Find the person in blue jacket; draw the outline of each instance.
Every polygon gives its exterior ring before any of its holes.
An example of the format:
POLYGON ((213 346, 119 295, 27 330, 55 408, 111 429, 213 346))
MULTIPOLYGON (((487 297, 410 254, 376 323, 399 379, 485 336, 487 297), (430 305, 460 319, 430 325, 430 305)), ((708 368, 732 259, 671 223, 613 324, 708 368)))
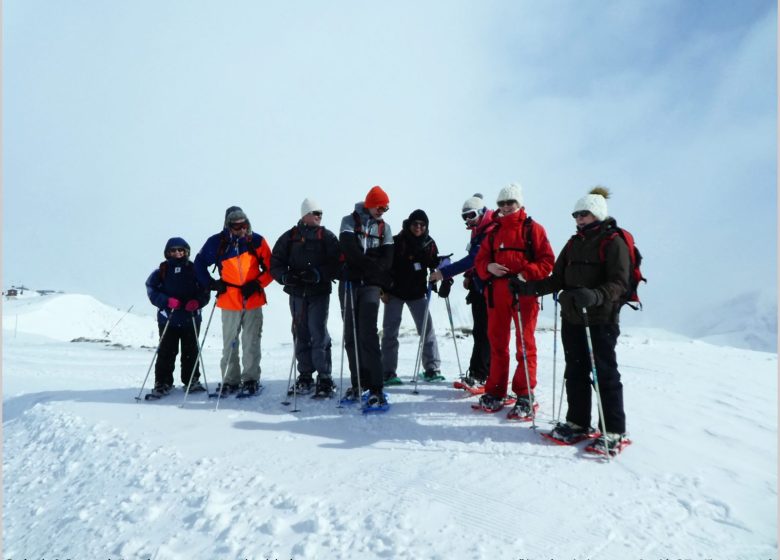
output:
POLYGON ((432 272, 429 278, 432 282, 444 281, 439 293, 444 298, 442 290, 453 277, 459 274, 464 273, 464 287, 469 291, 466 300, 471 306, 473 322, 472 336, 473 346, 468 373, 462 381, 473 387, 485 384, 490 370, 490 344, 487 333, 487 305, 483 296, 483 283, 474 272, 474 261, 483 239, 496 226, 492 218, 494 212, 486 207, 481 194, 477 193, 465 201, 462 208, 461 215, 467 229, 471 231, 470 243, 467 247, 468 254, 461 259, 432 272))
POLYGON ((157 316, 159 332, 161 336, 155 370, 155 385, 152 393, 159 397, 168 394, 174 386, 174 373, 176 357, 181 344, 180 378, 185 387, 190 384, 190 392, 197 392, 206 390, 201 384, 198 363, 198 339, 201 321, 201 308, 207 304, 210 298, 208 288, 201 285, 197 280, 193 264, 189 259, 191 246, 182 238, 174 237, 167 241, 164 251, 165 260, 151 273, 146 281, 147 294, 151 303, 158 308, 157 316))

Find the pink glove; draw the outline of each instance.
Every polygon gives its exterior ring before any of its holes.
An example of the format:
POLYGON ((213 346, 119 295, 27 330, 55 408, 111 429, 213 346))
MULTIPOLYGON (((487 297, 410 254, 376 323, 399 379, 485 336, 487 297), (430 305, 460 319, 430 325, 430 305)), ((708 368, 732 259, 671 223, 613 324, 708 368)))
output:
POLYGON ((196 300, 192 299, 187 302, 185 306, 185 310, 188 312, 193 312, 199 309, 199 302, 196 300))
POLYGON ((181 302, 177 299, 169 296, 168 301, 168 308, 173 309, 173 310, 177 309, 181 306, 181 302))

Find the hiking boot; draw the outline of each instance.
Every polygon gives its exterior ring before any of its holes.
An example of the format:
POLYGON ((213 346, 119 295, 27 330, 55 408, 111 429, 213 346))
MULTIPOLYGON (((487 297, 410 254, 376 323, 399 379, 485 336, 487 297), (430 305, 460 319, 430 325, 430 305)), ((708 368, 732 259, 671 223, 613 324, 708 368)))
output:
POLYGON ((392 372, 385 372, 383 377, 383 381, 384 385, 399 385, 403 384, 402 380, 398 377, 396 373, 392 372))
POLYGON ((300 374, 295 384, 296 393, 297 392, 300 394, 306 394, 312 391, 314 383, 311 375, 306 375, 300 374))
POLYGON ((591 437, 595 432, 593 428, 584 428, 574 423, 568 421, 564 423, 557 423, 555 427, 549 432, 549 436, 553 439, 557 440, 565 444, 570 445, 591 437))
POLYGON ((480 397, 479 402, 480 407, 484 410, 488 412, 496 412, 500 410, 504 407, 504 400, 502 397, 498 397, 485 393, 480 397))
POLYGON ((589 446, 587 450, 604 455, 607 455, 607 446, 610 455, 615 455, 621 451, 623 447, 631 443, 625 434, 609 432, 600 436, 589 446))
POLYGON ((537 407, 535 400, 533 395, 526 395, 522 396, 518 396, 515 404, 509 414, 513 414, 519 417, 524 417, 531 416, 533 411, 532 409, 537 407))
MULTIPOLYGON (((196 393, 205 392, 206 390, 204 386, 202 385, 200 381, 194 380, 189 386, 189 392, 192 393, 196 393)), ((187 384, 184 385, 185 391, 187 388, 187 384)))
POLYGON ((234 384, 225 383, 225 384, 220 385, 217 391, 218 394, 223 397, 236 392, 238 389, 238 385, 234 384))
POLYGON ((241 393, 248 395, 253 395, 257 393, 258 389, 258 382, 255 380, 247 380, 242 383, 241 389, 241 393))
POLYGON ((345 392, 342 400, 349 401, 356 401, 360 400, 360 393, 358 389, 354 387, 349 387, 345 392))
POLYGON ((470 372, 462 379, 462 382, 472 388, 484 385, 487 379, 482 377, 471 375, 470 372))
POLYGON ((152 392, 157 393, 161 395, 168 395, 172 390, 172 386, 164 383, 155 383, 155 385, 152 392))
POLYGON ((371 392, 368 397, 365 406, 371 408, 375 407, 379 407, 387 404, 386 398, 383 392, 375 393, 377 392, 371 392))
POLYGON ((431 369, 433 370, 428 370, 424 372, 423 377, 425 381, 437 381, 445 379, 441 374, 440 370, 431 369))
POLYGON ((328 398, 332 396, 335 391, 335 386, 333 383, 332 378, 328 377, 318 377, 315 390, 315 397, 320 398, 328 398))

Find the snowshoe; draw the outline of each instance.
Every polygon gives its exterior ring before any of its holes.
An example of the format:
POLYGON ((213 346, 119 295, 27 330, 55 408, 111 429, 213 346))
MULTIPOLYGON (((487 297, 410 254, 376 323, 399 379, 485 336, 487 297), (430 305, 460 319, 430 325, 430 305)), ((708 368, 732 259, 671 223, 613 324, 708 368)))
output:
MULTIPOLYGON (((198 393, 205 392, 206 388, 198 381, 192 381, 189 387, 189 392, 190 394, 194 393, 198 393)), ((184 389, 186 392, 187 388, 187 384, 185 384, 184 389)))
POLYGON ((576 424, 566 422, 564 423, 557 423, 555 427, 549 432, 544 432, 540 434, 553 443, 560 445, 573 445, 586 439, 593 439, 600 435, 593 427, 583 428, 576 424))
POLYGON ((402 385, 403 381, 394 373, 389 373, 384 375, 384 386, 395 386, 402 385))
POLYGON ((314 382, 311 376, 300 375, 295 383, 295 387, 288 389, 287 396, 291 396, 295 393, 302 395, 310 394, 314 389, 314 382))
POLYGON ((156 384, 154 388, 148 393, 144 397, 145 400, 158 400, 170 394, 172 390, 172 386, 165 384, 156 384))
POLYGON ((622 452, 623 449, 633 442, 624 434, 621 434, 608 432, 599 436, 593 443, 585 447, 584 451, 605 456, 615 456, 622 452))
POLYGON ((387 396, 384 392, 380 393, 371 393, 364 394, 364 403, 361 411, 365 414, 383 412, 387 411, 389 408, 389 404, 387 400, 387 396))
POLYGON ((442 381, 446 379, 442 376, 439 370, 429 370, 424 372, 423 376, 423 380, 427 382, 433 382, 442 381))
POLYGON ((311 398, 318 399, 331 398, 335 392, 335 386, 332 381, 332 379, 328 377, 329 378, 318 378, 316 386, 315 391, 311 398))
POLYGON ((229 384, 227 383, 223 384, 218 384, 215 392, 209 394, 209 398, 216 398, 218 397, 223 398, 238 391, 239 387, 237 384, 229 384))
POLYGON ((478 403, 472 404, 472 408, 476 410, 481 410, 490 413, 494 413, 504 408, 504 406, 513 405, 516 400, 512 397, 498 397, 485 393, 480 398, 478 403))
POLYGON ((353 404, 359 401, 360 397, 358 389, 354 387, 349 387, 345 392, 343 396, 340 401, 340 404, 353 404))
POLYGON ((536 410, 538 410, 539 406, 532 395, 527 395, 525 396, 517 397, 515 405, 512 408, 507 414, 507 419, 521 421, 530 421, 535 415, 536 410))
POLYGON ((484 384, 486 380, 479 379, 472 377, 466 376, 453 383, 453 387, 457 389, 461 389, 466 391, 473 395, 479 395, 484 394, 485 390, 484 384))
POLYGON ((262 392, 262 385, 260 385, 258 381, 254 380, 247 380, 242 383, 241 389, 235 397, 240 399, 245 398, 256 396, 262 392))

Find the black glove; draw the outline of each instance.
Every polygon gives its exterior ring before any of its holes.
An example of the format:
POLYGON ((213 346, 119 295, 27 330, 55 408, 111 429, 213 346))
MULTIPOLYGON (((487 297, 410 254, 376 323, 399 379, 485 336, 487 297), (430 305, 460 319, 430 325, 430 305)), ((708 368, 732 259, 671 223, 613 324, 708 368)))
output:
POLYGON ((596 306, 601 304, 603 299, 601 293, 597 290, 585 288, 577 288, 575 289, 567 290, 567 293, 571 298, 577 308, 586 308, 596 306))
POLYGON ((210 286, 210 291, 216 291, 218 295, 224 294, 227 290, 227 285, 222 279, 212 280, 210 286))
POLYGON ((301 284, 302 280, 299 274, 292 271, 288 271, 282 275, 282 283, 287 286, 296 286, 301 284))
POLYGON ((259 283, 255 279, 241 286, 241 291, 244 298, 246 299, 250 298, 253 294, 257 293, 261 293, 263 290, 259 283))
POLYGON ((536 296, 536 287, 534 282, 526 282, 521 280, 516 276, 509 277, 509 290, 514 294, 520 296, 536 296))
POLYGON ((442 280, 441 285, 438 290, 438 294, 440 298, 446 298, 449 296, 454 280, 451 278, 442 280))
POLYGON ((320 275, 316 268, 310 268, 300 272, 300 279, 303 283, 308 284, 314 284, 318 283, 320 279, 320 275))

